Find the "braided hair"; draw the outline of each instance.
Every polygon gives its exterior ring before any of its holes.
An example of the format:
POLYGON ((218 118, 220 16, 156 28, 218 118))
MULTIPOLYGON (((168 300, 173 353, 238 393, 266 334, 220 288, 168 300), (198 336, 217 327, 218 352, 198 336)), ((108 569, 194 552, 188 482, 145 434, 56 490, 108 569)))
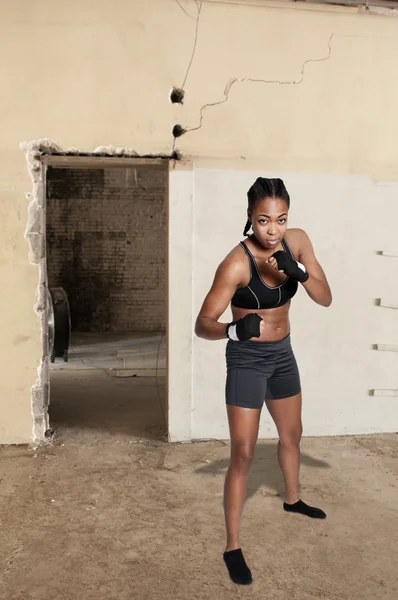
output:
MULTIPOLYGON (((285 201, 288 207, 290 206, 290 198, 283 181, 279 178, 273 178, 271 179, 259 177, 247 192, 248 200, 248 206, 250 213, 254 208, 256 201, 265 198, 279 198, 285 201)), ((251 227, 251 220, 248 219, 245 227, 243 233, 244 236, 248 236, 248 232, 251 227)))

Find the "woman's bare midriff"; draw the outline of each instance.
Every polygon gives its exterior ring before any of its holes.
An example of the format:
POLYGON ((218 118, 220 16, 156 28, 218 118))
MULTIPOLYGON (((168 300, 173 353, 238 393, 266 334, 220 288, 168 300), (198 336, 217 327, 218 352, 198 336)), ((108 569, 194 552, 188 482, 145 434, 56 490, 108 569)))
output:
POLYGON ((232 313, 234 321, 242 318, 251 313, 256 313, 263 319, 264 325, 264 329, 262 335, 258 338, 252 338, 253 341, 277 341, 286 337, 290 332, 289 311, 290 301, 283 305, 283 306, 271 309, 262 309, 250 310, 231 306, 232 313))

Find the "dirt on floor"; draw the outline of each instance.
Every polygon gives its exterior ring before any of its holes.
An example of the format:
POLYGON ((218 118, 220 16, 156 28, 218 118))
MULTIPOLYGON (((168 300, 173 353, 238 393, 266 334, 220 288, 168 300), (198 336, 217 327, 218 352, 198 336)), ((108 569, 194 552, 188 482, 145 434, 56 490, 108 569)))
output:
POLYGON ((222 558, 224 547, 224 529, 222 500, 224 476, 229 462, 229 443, 219 441, 170 445, 155 435, 135 436, 125 427, 88 429, 66 419, 66 424, 58 428, 50 446, 38 448, 6 447, 0 448, 0 513, 1 533, 0 556, 0 600, 165 600, 252 598, 272 600, 346 599, 351 600, 396 600, 398 596, 397 553, 398 529, 398 434, 333 438, 305 438, 302 443, 302 499, 324 509, 329 517, 324 521, 313 521, 303 516, 287 514, 282 509, 282 481, 276 462, 276 441, 259 441, 253 465, 242 525, 242 546, 254 578, 252 586, 238 587, 229 580, 222 558))

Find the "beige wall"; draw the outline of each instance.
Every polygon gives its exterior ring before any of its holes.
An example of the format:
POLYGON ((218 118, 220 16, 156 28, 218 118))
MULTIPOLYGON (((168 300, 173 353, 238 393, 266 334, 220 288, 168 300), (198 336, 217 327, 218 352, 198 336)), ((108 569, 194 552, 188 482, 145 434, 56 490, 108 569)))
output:
MULTIPOLYGON (((203 255, 198 283, 193 286, 194 311, 199 305, 214 267, 230 244, 240 239, 247 184, 254 174, 271 173, 291 178, 295 197, 304 196, 302 213, 292 197, 296 220, 314 236, 333 279, 349 282, 351 269, 367 255, 376 274, 370 283, 373 292, 357 300, 358 305, 336 298, 335 307, 317 317, 316 324, 330 324, 336 332, 342 327, 354 346, 348 358, 371 339, 357 339, 350 315, 364 315, 360 325, 377 333, 377 319, 392 319, 380 310, 368 312, 369 298, 380 296, 379 288, 395 270, 375 262, 376 242, 369 243, 368 230, 381 243, 394 247, 387 224, 398 217, 396 203, 389 197, 398 177, 398 86, 395 76, 398 51, 398 19, 337 9, 262 2, 244 3, 205 1, 200 16, 196 52, 187 81, 184 106, 171 105, 167 99, 171 86, 183 84, 195 37, 196 3, 181 0, 189 15, 185 14, 174 0, 56 1, 43 0, 39 3, 17 0, 3 5, 0 61, 2 74, 0 113, 3 117, 0 151, 0 219, 3 243, 0 248, 1 318, 0 442, 23 442, 32 438, 30 387, 35 384, 41 356, 40 327, 34 308, 39 268, 28 263, 28 245, 24 238, 28 202, 24 195, 32 188, 24 157, 18 146, 21 141, 50 137, 64 148, 73 147, 87 151, 104 144, 134 148, 139 152, 169 152, 172 146, 171 127, 178 122, 188 129, 198 126, 203 105, 223 101, 225 87, 232 78, 262 80, 237 82, 230 87, 227 101, 202 111, 202 128, 186 133, 177 143, 183 154, 193 156, 195 167, 204 169, 194 189, 194 221, 207 226, 217 219, 217 235, 205 246, 203 230, 195 231, 194 246, 179 254, 185 265, 189 255, 203 255), (352 215, 351 200, 358 211, 365 192, 367 216, 352 215), (322 231, 333 232, 333 245, 323 246, 322 231), (303 65, 310 59, 327 59, 305 64, 302 83, 282 85, 301 80, 303 65), (234 173, 238 179, 235 188, 226 184, 234 173), (385 201, 389 212, 383 217, 379 211, 385 201), (340 248, 353 252, 350 263, 340 248), (338 210, 330 211, 335 196, 338 210), (214 208, 223 204, 222 215, 214 208)), ((394 356, 372 358, 378 387, 398 387, 390 370, 394 356)), ((183 325, 177 297, 169 315, 176 331, 170 342, 170 357, 178 353, 178 331, 183 325)), ((196 341, 192 368, 205 377, 207 365, 215 347, 196 352, 196 341)), ((316 370, 324 372, 332 365, 340 374, 343 358, 338 351, 325 353, 316 370)), ((181 401, 193 384, 189 367, 171 389, 181 401)), ((302 326, 297 322, 298 351, 304 365, 310 364, 310 352, 302 326)), ((197 421, 192 393, 190 433, 205 437, 204 415, 197 421)), ((360 410, 365 384, 355 388, 351 411, 360 410)), ((378 405, 380 427, 391 427, 391 412, 378 405)), ((178 438, 188 437, 186 423, 173 416, 178 438)), ((225 432, 223 416, 218 411, 212 433, 225 432)), ((217 380, 214 389, 220 390, 223 373, 222 356, 218 356, 217 380)), ((171 281, 181 266, 178 254, 172 252, 171 281)), ((176 220, 171 229, 178 237, 180 212, 171 212, 176 220)), ((329 417, 320 411, 317 418, 320 424, 329 417)), ((338 425, 330 433, 342 429, 344 410, 338 425)), ((211 402, 224 403, 218 394, 211 402)), ((311 317, 319 310, 311 305, 311 317)), ((312 334, 316 345, 317 327, 312 334)))

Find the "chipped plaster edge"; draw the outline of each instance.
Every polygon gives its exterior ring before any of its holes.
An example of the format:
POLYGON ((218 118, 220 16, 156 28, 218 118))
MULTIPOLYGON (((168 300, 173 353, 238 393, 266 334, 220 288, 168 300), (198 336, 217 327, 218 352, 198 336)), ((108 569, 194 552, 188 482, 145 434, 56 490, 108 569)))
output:
POLYGON ((49 421, 48 410, 50 394, 49 360, 48 343, 47 271, 46 266, 46 214, 45 189, 46 167, 40 159, 43 153, 49 154, 61 150, 52 140, 47 139, 30 142, 24 142, 19 145, 24 150, 32 183, 32 191, 26 195, 30 201, 28 207, 28 219, 24 235, 29 244, 29 263, 39 266, 39 278, 36 293, 36 302, 34 306, 34 310, 40 321, 41 343, 42 352, 38 368, 37 379, 31 389, 32 437, 33 443, 42 443, 46 441, 46 432, 49 428, 49 421))
POLYGON ((372 4, 368 4, 370 5, 360 6, 358 12, 372 14, 380 16, 394 17, 398 17, 398 9, 396 8, 379 6, 372 4))

